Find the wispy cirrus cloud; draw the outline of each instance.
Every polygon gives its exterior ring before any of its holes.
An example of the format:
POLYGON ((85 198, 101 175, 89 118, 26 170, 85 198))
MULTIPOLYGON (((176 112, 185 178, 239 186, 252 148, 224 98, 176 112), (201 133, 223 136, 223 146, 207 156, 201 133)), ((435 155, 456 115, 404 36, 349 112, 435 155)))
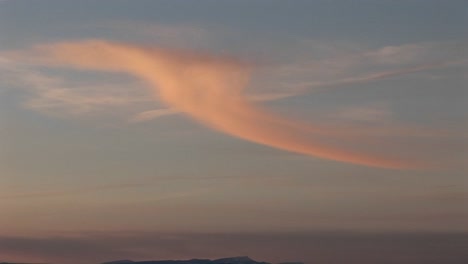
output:
MULTIPOLYGON (((456 59, 452 52, 445 54, 443 50, 447 45, 437 44, 415 44, 386 47, 354 53, 337 53, 336 57, 329 57, 286 64, 269 65, 266 70, 261 67, 251 70, 256 73, 261 72, 267 76, 277 73, 273 81, 280 77, 288 76, 283 84, 273 89, 253 89, 245 91, 244 86, 249 74, 241 65, 198 54, 169 51, 167 57, 161 49, 144 47, 113 46, 106 44, 98 44, 95 51, 86 50, 71 43, 70 47, 84 53, 82 58, 74 58, 65 43, 56 46, 65 49, 61 54, 55 55, 51 45, 44 51, 53 55, 50 59, 41 58, 41 63, 50 66, 54 64, 63 64, 84 69, 96 69, 111 72, 123 71, 140 77, 156 87, 153 99, 149 99, 147 92, 143 92, 142 85, 135 89, 128 86, 123 89, 100 84, 86 87, 65 88, 68 80, 49 76, 37 71, 22 72, 15 74, 32 87, 32 96, 23 103, 28 108, 54 115, 57 111, 61 114, 79 115, 113 107, 133 107, 140 104, 140 110, 134 111, 128 118, 130 123, 143 122, 180 113, 186 113, 214 128, 246 139, 296 152, 312 154, 302 144, 285 146, 278 142, 292 139, 307 142, 314 138, 314 133, 320 137, 327 134, 343 139, 347 138, 351 135, 367 135, 414 134, 434 136, 446 135, 446 131, 429 131, 423 128, 394 126, 394 121, 391 126, 362 128, 346 125, 326 125, 304 126, 274 117, 252 105, 257 101, 272 101, 302 95, 314 91, 353 84, 377 81, 415 73, 462 65, 467 62, 463 56, 456 59), (155 66, 159 72, 166 68, 174 69, 180 67, 190 81, 181 80, 180 75, 162 81, 147 71, 155 66), (95 61, 100 56, 108 56, 109 51, 117 53, 128 47, 128 56, 121 54, 115 58, 110 59, 114 64, 95 61), (241 132, 236 128, 244 129, 247 123, 258 131, 267 134, 266 138, 256 133, 252 134, 241 132), (288 127, 292 134, 268 133, 277 125, 288 127), (152 63, 155 53, 167 62, 168 67, 152 63), (232 107, 243 110, 229 110, 218 101, 220 97, 232 103, 232 107), (192 86, 197 89, 165 89, 160 87, 177 85, 192 86), (235 122, 230 124, 214 113, 231 115, 235 122), (150 106, 153 100, 165 102, 168 108, 150 106), (256 118, 267 120, 265 126, 251 123, 256 118), (136 64, 143 63, 137 69, 123 65, 129 61, 136 64), (199 76, 193 80, 189 79, 198 71, 199 76), (188 66, 181 65, 184 60, 190 61, 188 66), (202 86, 214 88, 198 90, 202 86), (212 68, 219 64, 220 70, 212 68), (196 108, 194 102, 201 104, 196 108), (305 81, 312 77, 314 81, 305 81), (222 88, 226 82, 228 87, 222 88)), ((334 115, 346 121, 360 119, 380 123, 393 117, 390 108, 382 109, 358 108, 345 111, 347 115, 334 115)), ((337 152, 319 154, 324 157, 341 156, 340 160, 349 159, 362 163, 354 154, 336 150, 337 152)), ((23 56, 16 63, 28 65, 30 58, 23 56)), ((326 149, 326 145, 319 148, 326 149)))
POLYGON ((410 74, 420 72, 436 69, 440 69, 452 66, 461 65, 466 63, 468 61, 460 60, 453 60, 455 61, 450 61, 426 64, 415 66, 416 67, 403 68, 392 70, 387 70, 370 73, 366 73, 359 76, 348 77, 344 77, 340 79, 329 81, 322 81, 301 82, 290 85, 294 88, 298 89, 302 89, 303 92, 294 94, 294 96, 318 90, 326 89, 332 87, 336 87, 348 85, 353 84, 365 83, 375 81, 383 80, 391 78, 410 74))
MULTIPOLYGON (((4 200, 31 199, 35 199, 55 197, 73 196, 80 195, 89 195, 95 193, 100 193, 108 191, 114 191, 138 188, 153 187, 161 182, 147 182, 145 183, 132 183, 114 184, 102 185, 78 188, 70 189, 69 190, 53 191, 26 192, 20 193, 8 194, 0 196, 0 200, 4 200)), ((160 201, 189 197, 199 195, 210 190, 207 189, 195 190, 183 191, 159 194, 152 199, 153 202, 160 201)))
POLYGON ((253 105, 243 93, 249 74, 248 66, 230 59, 149 47, 143 47, 100 41, 85 41, 53 44, 40 47, 28 53, 15 54, 17 58, 51 66, 69 66, 83 69, 113 72, 125 72, 136 76, 144 80, 153 86, 153 91, 157 97, 172 107, 217 130, 243 139, 298 153, 336 160, 371 166, 395 168, 405 168, 417 166, 417 162, 388 157, 384 155, 366 154, 323 143, 313 132, 316 128, 287 120, 267 112, 253 105))
MULTIPOLYGON (((378 81, 411 74, 466 64, 467 58, 461 51, 463 42, 434 42, 414 43, 370 49, 366 49, 352 43, 337 44, 316 40, 303 41, 303 54, 291 62, 281 62, 254 69, 255 74, 263 74, 263 78, 256 87, 245 92, 251 101, 274 101, 303 95, 316 91, 362 83, 378 81), (305 47, 310 46, 310 50, 305 47)), ((26 107, 49 115, 74 116, 102 113, 109 113, 108 108, 119 108, 132 107, 130 117, 126 117, 130 123, 139 122, 146 122, 160 117, 173 115, 179 113, 177 110, 158 105, 156 109, 148 102, 152 101, 144 89, 132 89, 136 87, 141 87, 140 83, 133 82, 114 84, 95 83, 84 86, 37 70, 33 70, 3 58, 0 62, 3 79, 27 87, 28 95, 22 104, 26 107)), ((215 39, 211 31, 200 27, 184 25, 166 25, 140 22, 108 21, 98 26, 118 32, 127 32, 155 38, 160 42, 175 45, 179 43, 194 42, 189 40, 195 38, 202 47, 215 39)))
POLYGON ((143 122, 155 119, 160 117, 173 115, 176 114, 180 113, 180 111, 174 109, 168 108, 163 108, 161 109, 157 109, 145 111, 139 113, 130 118, 129 122, 143 122))
MULTIPOLYGON (((171 115, 180 114, 181 112, 175 109, 171 108, 162 108, 158 109, 144 111, 139 113, 130 118, 129 122, 146 122, 158 118, 171 115)), ((252 101, 273 101, 298 95, 298 93, 292 92, 285 92, 281 93, 280 92, 276 93, 272 93, 254 94, 248 96, 248 99, 252 101)))
POLYGON ((110 112, 112 108, 119 108, 132 105, 153 102, 144 89, 134 89, 142 84, 135 82, 128 82, 123 84, 101 83, 97 82, 89 84, 80 84, 54 75, 48 74, 43 71, 32 68, 15 61, 0 57, 0 65, 3 89, 20 89, 24 94, 21 104, 26 108, 49 115, 62 117, 94 115, 103 112, 110 112))
POLYGON ((376 48, 372 48, 356 51, 348 51, 344 48, 330 52, 324 57, 316 57, 312 52, 310 55, 306 53, 301 57, 292 60, 266 69, 266 74, 276 78, 277 82, 282 84, 278 91, 294 89, 299 91, 296 95, 337 87, 344 87, 353 84, 372 82, 423 72, 428 72, 452 67, 465 66, 468 62, 468 56, 463 51, 464 42, 423 42, 376 48), (288 80, 286 83, 277 78, 282 78, 288 80))
POLYGON ((393 112, 388 104, 384 103, 375 103, 371 104, 352 107, 348 107, 339 109, 334 113, 330 114, 327 118, 358 122, 378 122, 376 121, 382 122, 393 118, 393 112))
MULTIPOLYGON (((91 193, 95 193, 108 192, 139 188, 152 188, 176 181, 178 182, 198 180, 199 181, 220 181, 231 180, 254 179, 256 178, 262 180, 266 178, 270 179, 275 177, 267 176, 250 176, 245 178, 239 177, 199 176, 195 178, 191 177, 169 176, 171 177, 159 177, 156 179, 147 180, 138 182, 128 182, 109 184, 104 184, 79 186, 67 189, 63 189, 59 191, 51 191, 54 186, 35 186, 34 191, 26 190, 25 186, 5 188, 9 191, 3 191, 2 195, 0 195, 0 200, 5 200, 30 199, 54 197, 82 195, 88 195, 91 193)), ((161 194, 154 199, 156 200, 162 200, 193 196, 207 192, 211 189, 203 188, 205 189, 192 189, 189 191, 179 191, 161 194)))

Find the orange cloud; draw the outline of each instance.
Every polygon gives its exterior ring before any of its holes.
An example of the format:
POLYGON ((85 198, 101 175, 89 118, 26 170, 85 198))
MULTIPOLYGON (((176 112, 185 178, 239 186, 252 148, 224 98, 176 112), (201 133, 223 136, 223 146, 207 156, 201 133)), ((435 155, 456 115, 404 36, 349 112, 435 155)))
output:
POLYGON ((210 127, 236 137, 277 148, 297 153, 340 161, 370 166, 392 168, 406 168, 415 167, 414 163, 402 159, 381 157, 371 154, 359 153, 324 143, 320 138, 313 136, 313 132, 319 128, 296 123, 277 116, 256 106, 242 92, 249 79, 250 70, 248 66, 231 59, 150 47, 143 47, 96 40, 78 42, 66 42, 38 47, 32 55, 32 59, 49 65, 66 66, 89 70, 115 71, 129 73, 148 82, 153 88, 155 94, 173 109, 183 112, 210 127))

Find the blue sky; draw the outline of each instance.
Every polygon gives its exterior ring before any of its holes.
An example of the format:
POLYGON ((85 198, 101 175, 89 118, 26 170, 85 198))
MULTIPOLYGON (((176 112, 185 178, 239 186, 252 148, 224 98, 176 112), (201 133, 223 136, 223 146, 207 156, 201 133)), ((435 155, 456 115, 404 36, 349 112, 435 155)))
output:
MULTIPOLYGON (((0 1, 0 198, 0 237, 62 237, 69 239, 77 234, 104 232, 111 235, 137 231, 145 234, 166 233, 253 233, 346 231, 359 232, 466 232, 468 194, 466 177, 467 137, 466 82, 468 5, 464 1, 80 1, 0 1), (146 53, 145 61, 161 59, 178 66, 169 81, 181 82, 180 90, 162 87, 166 80, 155 71, 157 86, 152 82, 153 74, 145 75, 130 66, 133 62, 118 60, 126 51, 146 53), (206 104, 183 104, 181 97, 206 93, 206 104), (241 130, 231 124, 229 110, 245 113, 241 130), (185 67, 201 69, 201 75, 181 77, 185 67), (111 57, 92 52, 101 48, 116 51, 111 57), (95 54, 82 65, 80 59, 89 54, 95 54), (242 107, 229 100, 239 97, 242 107), (200 82, 208 87, 193 88, 200 82), (209 80, 198 80, 205 73, 209 80), (341 150, 353 155, 338 155, 341 150), (96 44, 89 39, 104 41, 96 44)), ((31 251, 18 254, 18 249, 0 246, 0 255, 10 256, 12 260, 45 261, 61 259, 31 251)), ((158 257, 134 251, 135 258, 158 257)), ((200 255, 211 257, 221 253, 200 251, 200 255)), ((76 263, 98 258, 82 256, 76 263)), ((181 253, 166 257, 192 257, 181 253)), ((244 253, 256 254, 253 246, 244 253)), ((278 256, 268 261, 283 259, 278 256)))

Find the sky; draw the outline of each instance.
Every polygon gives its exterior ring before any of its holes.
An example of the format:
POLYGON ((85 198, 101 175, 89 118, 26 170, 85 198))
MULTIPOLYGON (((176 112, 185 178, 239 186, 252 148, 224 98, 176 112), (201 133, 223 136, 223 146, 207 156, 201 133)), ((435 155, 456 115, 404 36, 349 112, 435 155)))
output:
POLYGON ((51 262, 69 264, 97 263, 117 259, 168 259, 211 258, 246 255, 265 262, 300 261, 307 263, 458 263, 468 260, 468 254, 461 249, 468 247, 468 151, 467 67, 468 21, 468 2, 455 0, 266 1, 164 0, 43 1, 1 0, 0 11, 0 261, 51 262))

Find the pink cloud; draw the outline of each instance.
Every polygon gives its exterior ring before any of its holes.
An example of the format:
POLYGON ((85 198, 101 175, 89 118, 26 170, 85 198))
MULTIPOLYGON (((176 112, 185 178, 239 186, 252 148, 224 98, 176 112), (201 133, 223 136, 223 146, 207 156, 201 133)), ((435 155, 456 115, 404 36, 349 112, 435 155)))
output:
MULTIPOLYGON (((249 66, 231 59, 215 57, 203 54, 190 53, 151 47, 144 47, 95 40, 79 42, 67 42, 38 47, 28 55, 30 60, 51 66, 66 66, 89 70, 96 70, 127 73, 138 77, 150 84, 155 95, 170 107, 185 114, 214 129, 239 138, 281 149, 306 155, 369 166, 392 168, 413 168, 421 165, 416 162, 374 153, 364 153, 330 144, 324 143, 323 136, 326 132, 322 128, 290 121, 255 106, 243 92, 249 78, 249 66), (320 136, 314 135, 314 131, 322 130, 320 136)), ((24 54, 19 55, 25 58, 24 54)))

